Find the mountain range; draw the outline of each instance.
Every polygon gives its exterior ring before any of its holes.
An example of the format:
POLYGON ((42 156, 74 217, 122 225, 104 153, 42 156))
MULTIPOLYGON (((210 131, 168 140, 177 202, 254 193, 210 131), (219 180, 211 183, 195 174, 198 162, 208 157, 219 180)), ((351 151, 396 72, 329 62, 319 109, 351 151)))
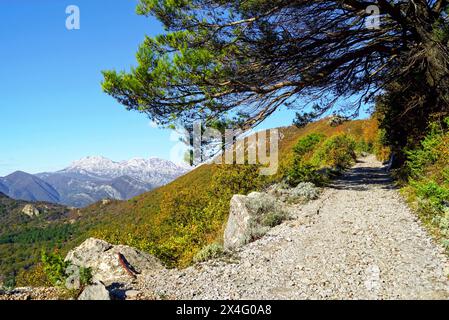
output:
POLYGON ((126 200, 160 186, 164 185, 189 171, 187 167, 179 166, 167 160, 156 158, 145 159, 137 158, 126 161, 116 162, 104 157, 96 156, 84 158, 74 162, 68 167, 60 171, 40 173, 34 175, 18 171, 0 179, 0 191, 11 198, 28 201, 42 201, 61 204, 73 207, 84 207, 103 199, 109 199, 126 200))

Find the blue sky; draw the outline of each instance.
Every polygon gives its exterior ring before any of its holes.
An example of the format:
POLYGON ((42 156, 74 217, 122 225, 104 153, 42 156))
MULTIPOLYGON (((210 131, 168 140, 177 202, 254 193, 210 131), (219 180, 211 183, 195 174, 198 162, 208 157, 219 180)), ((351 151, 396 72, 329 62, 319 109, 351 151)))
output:
MULTIPOLYGON (((135 15, 136 0, 0 0, 0 37, 1 41, 0 60, 0 176, 19 170, 33 173, 63 169, 74 160, 91 155, 101 155, 117 161, 131 158, 156 156, 169 159, 171 151, 176 142, 170 140, 170 131, 152 128, 144 115, 127 111, 112 98, 101 91, 102 70, 110 69, 127 70, 135 63, 135 53, 145 34, 152 35, 162 32, 161 26, 155 19, 135 15), (81 13, 81 29, 68 31, 65 26, 67 15, 65 11, 68 5, 78 5, 81 13)), ((294 112, 285 110, 277 113, 264 123, 264 128, 291 124, 294 112)))

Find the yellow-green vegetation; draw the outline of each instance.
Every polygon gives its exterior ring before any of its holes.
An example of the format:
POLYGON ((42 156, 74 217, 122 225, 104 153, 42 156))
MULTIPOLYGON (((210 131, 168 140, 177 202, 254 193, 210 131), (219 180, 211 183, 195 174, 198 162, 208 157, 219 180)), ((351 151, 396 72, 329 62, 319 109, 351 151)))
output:
POLYGON ((445 248, 449 250, 449 129, 449 118, 446 118, 444 123, 432 123, 429 128, 428 134, 421 143, 421 147, 407 152, 408 159, 406 164, 406 168, 409 175, 408 185, 402 189, 417 211, 421 219, 436 237, 440 239, 445 248))
POLYGON ((26 271, 22 270, 16 278, 16 286, 30 286, 34 287, 45 286, 51 286, 61 288, 60 294, 68 298, 73 297, 77 297, 86 286, 92 284, 92 272, 91 268, 73 266, 70 262, 64 260, 64 258, 60 253, 56 252, 47 253, 43 250, 41 253, 41 262, 33 266, 30 270, 26 271), (74 288, 67 288, 68 281, 74 288))
POLYGON ((27 270, 22 268, 18 273, 15 279, 15 285, 18 287, 25 287, 29 286, 33 287, 48 286, 53 286, 52 282, 49 280, 42 263, 37 263, 31 267, 27 270))
MULTIPOLYGON (((282 136, 279 146, 279 170, 274 176, 260 176, 258 165, 221 165, 207 164, 201 166, 170 184, 125 202, 114 202, 108 205, 96 204, 79 212, 83 217, 80 223, 80 229, 85 225, 90 225, 88 232, 76 240, 73 245, 89 235, 117 244, 125 244, 136 247, 157 256, 169 267, 185 267, 191 264, 202 249, 213 243, 220 243, 229 212, 230 199, 235 194, 247 194, 253 191, 260 191, 270 184, 284 180, 295 161, 294 148, 300 139, 314 133, 323 135, 323 142, 328 141, 324 137, 343 136, 358 143, 373 144, 370 131, 375 125, 373 120, 361 120, 349 121, 335 127, 330 126, 326 119, 310 124, 300 129, 293 126, 279 129, 282 136)), ((329 143, 339 143, 342 137, 320 145, 324 148, 329 148, 329 143)), ((323 156, 322 164, 331 165, 329 158, 323 156)), ((272 221, 266 223, 273 223, 279 217, 272 217, 272 221)))
POLYGON ((223 253, 223 247, 221 244, 217 243, 213 243, 211 244, 206 246, 199 251, 195 256, 193 260, 195 262, 203 262, 211 259, 215 259, 220 257, 223 253))
POLYGON ((356 143, 354 139, 350 136, 346 134, 340 134, 326 139, 316 152, 313 159, 315 163, 321 164, 332 168, 343 169, 350 167, 354 163, 356 159, 356 143))
POLYGON ((69 224, 68 209, 62 206, 46 203, 33 203, 33 206, 42 213, 37 217, 30 218, 21 211, 28 202, 15 200, 8 197, 0 193, 0 280, 5 286, 12 287, 16 286, 16 278, 23 278, 23 270, 31 270, 33 266, 40 261, 40 253, 43 248, 50 250, 56 249, 64 247, 78 230, 76 224, 69 224))
POLYGON ((356 159, 356 150, 357 146, 361 147, 363 151, 369 151, 371 142, 363 140, 357 143, 355 139, 348 134, 344 133, 328 137, 320 133, 312 133, 300 139, 293 149, 294 155, 294 160, 287 174, 287 182, 291 185, 296 185, 301 182, 312 182, 316 184, 324 184, 328 179, 331 174, 339 172, 351 166, 356 159))

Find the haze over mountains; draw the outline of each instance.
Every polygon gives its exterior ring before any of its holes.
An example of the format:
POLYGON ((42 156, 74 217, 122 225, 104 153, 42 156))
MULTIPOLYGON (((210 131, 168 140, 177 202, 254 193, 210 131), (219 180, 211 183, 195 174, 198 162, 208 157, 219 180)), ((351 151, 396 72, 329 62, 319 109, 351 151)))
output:
POLYGON ((68 167, 60 171, 41 173, 34 175, 18 171, 0 179, 0 191, 12 198, 28 201, 43 201, 62 204, 74 207, 83 207, 103 199, 109 199, 126 200, 155 188, 166 184, 186 173, 190 169, 175 164, 167 160, 156 158, 145 159, 137 158, 126 161, 116 162, 103 157, 87 157, 74 162, 68 167))
POLYGON ((42 180, 37 177, 21 171, 17 171, 3 178, 0 178, 0 192, 5 194, 14 199, 30 201, 41 201, 57 203, 59 202, 60 194, 51 185, 42 180))

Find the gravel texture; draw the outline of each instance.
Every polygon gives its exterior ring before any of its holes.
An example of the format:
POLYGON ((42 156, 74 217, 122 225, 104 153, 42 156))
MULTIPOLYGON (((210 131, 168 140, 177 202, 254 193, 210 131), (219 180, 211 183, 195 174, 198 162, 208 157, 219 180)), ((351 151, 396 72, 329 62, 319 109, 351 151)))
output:
POLYGON ((18 288, 11 290, 0 290, 0 300, 57 300, 61 299, 62 293, 59 289, 55 288, 18 288))
POLYGON ((133 284, 134 289, 161 299, 379 299, 449 299, 449 264, 443 249, 433 241, 401 198, 381 164, 372 155, 362 159, 348 172, 323 191, 319 198, 306 204, 290 207, 292 219, 274 228, 262 238, 239 249, 232 254, 221 259, 198 264, 183 270, 164 270, 140 276, 137 283, 133 284))

